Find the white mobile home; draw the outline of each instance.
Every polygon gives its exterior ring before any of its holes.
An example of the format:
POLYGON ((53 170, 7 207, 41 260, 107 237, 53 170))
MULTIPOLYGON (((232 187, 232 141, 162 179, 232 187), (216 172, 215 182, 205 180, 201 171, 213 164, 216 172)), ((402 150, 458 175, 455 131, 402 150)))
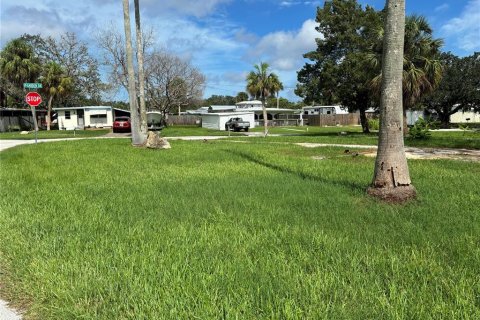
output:
POLYGON ((336 105, 338 106, 318 106, 304 107, 302 108, 304 116, 305 115, 309 115, 330 114, 334 115, 335 114, 349 114, 348 110, 345 110, 341 108, 343 107, 336 105))
POLYGON ((225 130, 225 124, 230 118, 239 117, 246 121, 250 122, 250 128, 255 128, 255 116, 253 112, 222 112, 220 113, 206 113, 201 115, 202 121, 202 127, 205 128, 217 130, 225 130))
POLYGON ((90 128, 112 128, 114 117, 121 115, 129 116, 130 112, 126 110, 116 109, 109 106, 83 106, 85 107, 61 108, 53 108, 53 111, 57 113, 58 126, 60 130, 68 130, 90 128))

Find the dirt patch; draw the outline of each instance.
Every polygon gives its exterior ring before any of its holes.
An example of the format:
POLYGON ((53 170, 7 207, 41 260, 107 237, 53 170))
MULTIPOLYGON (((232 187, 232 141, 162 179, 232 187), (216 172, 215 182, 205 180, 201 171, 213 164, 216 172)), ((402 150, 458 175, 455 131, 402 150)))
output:
MULTIPOLYGON (((405 149, 406 155, 408 159, 443 159, 458 160, 480 162, 480 150, 460 149, 425 148, 421 149, 420 148, 406 147, 405 149)), ((363 155, 369 157, 376 157, 377 151, 377 146, 367 145, 358 145, 336 144, 305 143, 304 143, 297 143, 295 144, 306 148, 329 147, 339 147, 346 148, 345 153, 359 155, 363 155), (368 149, 354 152, 349 150, 351 149, 368 149)))
MULTIPOLYGON (((425 160, 443 159, 458 160, 480 162, 480 150, 458 149, 440 149, 430 148, 426 149, 412 148, 405 148, 405 151, 407 159, 427 159, 425 160)), ((376 151, 362 153, 368 157, 376 157, 376 151)))

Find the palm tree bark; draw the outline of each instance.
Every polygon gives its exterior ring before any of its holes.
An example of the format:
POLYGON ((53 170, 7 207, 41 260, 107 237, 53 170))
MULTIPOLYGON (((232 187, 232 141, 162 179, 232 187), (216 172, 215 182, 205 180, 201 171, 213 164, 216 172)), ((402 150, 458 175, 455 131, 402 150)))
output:
POLYGON ((146 140, 147 134, 147 120, 145 98, 145 84, 144 63, 143 40, 142 36, 140 19, 139 0, 134 0, 135 14, 136 35, 138 68, 139 88, 140 114, 140 132, 143 138, 146 140))
POLYGON ((402 86, 405 21, 405 0, 387 0, 387 14, 383 50, 381 103, 380 112, 380 127, 378 148, 373 181, 368 193, 378 198, 391 202, 402 202, 416 197, 416 191, 411 183, 408 166, 404 149, 403 130, 403 107, 402 86))
POLYGON ((140 133, 139 114, 138 116, 137 98, 135 80, 135 73, 133 63, 133 53, 131 31, 129 11, 129 0, 123 0, 124 22, 125 33, 126 47, 127 61, 128 83, 128 88, 129 98, 131 117, 132 144, 136 146, 143 145, 145 141, 142 137, 140 133))

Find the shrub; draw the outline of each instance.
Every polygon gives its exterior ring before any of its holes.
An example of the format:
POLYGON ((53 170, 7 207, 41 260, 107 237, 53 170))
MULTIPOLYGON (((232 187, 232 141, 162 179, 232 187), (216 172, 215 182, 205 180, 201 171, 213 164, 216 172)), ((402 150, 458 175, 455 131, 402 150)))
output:
POLYGON ((368 125, 370 130, 379 130, 379 126, 380 124, 379 119, 375 119, 371 118, 373 119, 368 119, 368 125))
POLYGON ((426 139, 430 137, 431 122, 425 119, 421 118, 419 118, 414 125, 414 126, 409 129, 409 137, 413 139, 426 139))

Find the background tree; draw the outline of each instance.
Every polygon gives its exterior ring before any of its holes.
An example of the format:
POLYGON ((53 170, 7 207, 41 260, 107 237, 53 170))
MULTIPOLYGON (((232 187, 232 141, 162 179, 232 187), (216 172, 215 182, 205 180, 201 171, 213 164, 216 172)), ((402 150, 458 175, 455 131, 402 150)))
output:
POLYGON ((146 68, 147 72, 146 77, 147 82, 146 86, 147 90, 146 92, 149 109, 160 111, 165 119, 169 113, 182 106, 189 105, 195 101, 200 101, 204 89, 205 81, 205 76, 196 68, 187 61, 183 60, 176 56, 163 51, 155 51, 150 56, 146 68))
POLYGON ((301 109, 301 107, 300 105, 290 101, 288 99, 281 97, 278 99, 275 97, 271 97, 267 98, 267 106, 277 105, 278 102, 278 107, 284 109, 301 109))
POLYGON ((381 103, 380 108, 380 124, 378 148, 372 185, 368 190, 369 194, 384 200, 394 202, 403 202, 416 196, 416 191, 411 183, 408 166, 404 149, 402 112, 403 108, 402 79, 403 75, 404 55, 405 9, 405 0, 387 0, 386 6, 387 12, 383 47, 381 103))
POLYGON ((24 35, 23 37, 34 44, 39 57, 44 64, 48 63, 52 61, 61 66, 64 71, 66 76, 70 78, 72 82, 72 89, 63 98, 60 103, 65 106, 77 106, 86 100, 98 103, 101 101, 102 90, 104 87, 101 81, 98 66, 98 61, 90 55, 87 44, 79 40, 75 33, 68 32, 61 35, 59 39, 51 37, 43 38, 36 36, 24 35))
POLYGON ((247 77, 247 85, 246 89, 251 95, 259 97, 262 102, 263 115, 264 125, 264 136, 267 136, 268 132, 268 121, 266 109, 266 99, 270 96, 274 94, 277 89, 281 86, 283 87, 276 74, 269 72, 269 66, 266 62, 262 62, 259 64, 253 66, 255 70, 250 72, 247 77))
POLYGON ((370 49, 382 36, 382 14, 368 6, 364 9, 354 0, 331 0, 325 2, 323 8, 318 8, 316 20, 319 24, 315 29, 320 33, 320 37, 316 39, 317 49, 303 56, 312 62, 306 64, 298 73, 298 83, 295 93, 302 98, 306 104, 341 104, 352 112, 359 110, 363 132, 369 132, 365 111, 375 105, 375 99, 369 83, 376 74, 368 64, 366 56, 370 49))
MULTIPOLYGON (((434 91, 439 84, 442 76, 442 66, 439 58, 440 48, 443 44, 442 39, 433 39, 433 31, 425 17, 414 15, 406 17, 405 28, 404 51, 403 78, 403 103, 404 135, 408 134, 408 129, 406 121, 406 111, 416 106, 424 96, 434 91)), ((380 69, 381 65, 380 55, 375 53, 373 49, 369 59, 374 69, 378 69, 379 74, 371 80, 372 87, 379 97, 380 94, 382 74, 380 69)))
POLYGON ((249 97, 248 98, 248 93, 244 92, 238 92, 237 96, 236 97, 236 102, 247 101, 249 97))
POLYGON ((442 53, 440 58, 443 68, 443 77, 437 89, 432 93, 423 98, 423 104, 426 110, 430 113, 436 114, 441 122, 443 128, 448 128, 450 123, 450 116, 459 111, 466 111, 475 110, 480 111, 480 53, 476 52, 471 56, 460 58, 450 53, 442 53))
POLYGON ((272 89, 275 95, 277 100, 276 103, 276 107, 279 108, 279 92, 284 89, 283 85, 276 74, 273 74, 272 77, 272 89))
POLYGON ((242 100, 238 100, 238 96, 236 97, 231 96, 227 95, 213 95, 208 98, 203 100, 202 102, 202 106, 208 107, 212 105, 228 105, 232 106, 236 104, 237 102, 242 101, 248 100, 248 96, 247 94, 247 99, 242 100))
MULTIPOLYGON (((40 61, 34 52, 32 47, 25 41, 23 39, 17 38, 7 43, 3 50, 0 53, 0 72, 2 80, 2 92, 4 92, 5 100, 9 97, 11 98, 12 102, 9 106, 21 107, 25 106, 23 99, 24 94, 23 87, 23 83, 28 82, 35 82, 38 78, 42 70, 40 61)), ((6 107, 7 102, 5 102, 6 107)))
POLYGON ((47 98, 47 118, 46 116, 47 131, 50 130, 51 125, 51 121, 52 103, 54 98, 64 96, 68 94, 72 89, 72 79, 66 76, 65 72, 60 65, 55 62, 51 61, 44 66, 44 70, 40 81, 43 87, 42 91, 46 94, 47 98))

